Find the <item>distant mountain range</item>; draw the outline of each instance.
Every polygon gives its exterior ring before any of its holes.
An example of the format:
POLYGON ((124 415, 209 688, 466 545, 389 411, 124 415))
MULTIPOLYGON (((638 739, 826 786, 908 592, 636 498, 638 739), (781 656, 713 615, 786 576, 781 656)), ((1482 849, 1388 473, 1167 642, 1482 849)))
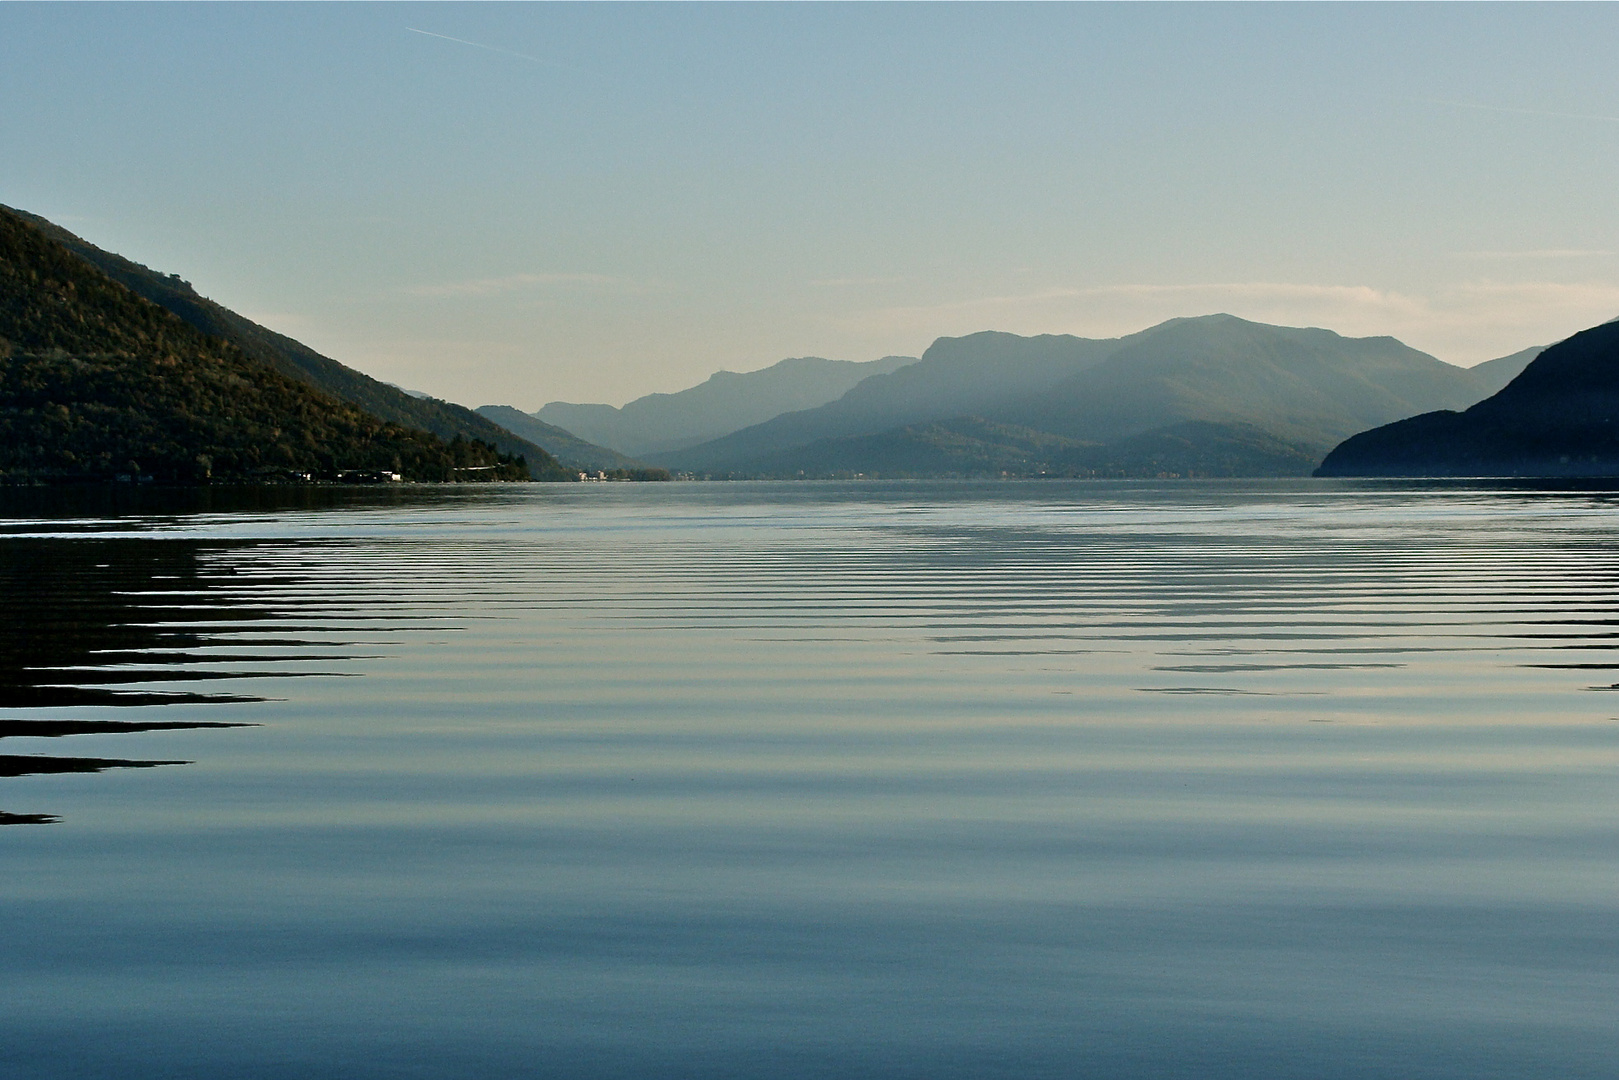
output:
MULTIPOLYGON (((1061 336, 1021 337, 1007 333, 983 332, 964 338, 940 338, 919 361, 861 381, 838 399, 812 409, 787 413, 678 452, 649 455, 658 463, 684 471, 791 475, 800 470, 823 472, 813 460, 794 461, 788 451, 833 439, 878 434, 907 426, 967 416, 1001 419, 1000 406, 1038 392, 1074 371, 1102 360, 1118 343, 1061 336)), ((871 460, 860 471, 881 472, 879 461, 871 460)))
MULTIPOLYGON (((447 443, 430 432, 391 423, 283 374, 225 336, 207 334, 110 277, 30 219, 0 207, 0 478, 9 483, 138 480, 144 478, 173 483, 281 480, 313 476, 402 474, 410 479, 527 479, 528 467, 488 443, 456 437, 447 443)), ((536 447, 541 465, 556 463, 536 447)))
POLYGON ((548 424, 511 406, 481 406, 475 411, 481 416, 532 443, 541 446, 571 468, 585 471, 618 473, 634 479, 669 479, 668 472, 612 450, 586 441, 561 428, 548 424))
POLYGON ((1332 450, 1316 473, 1323 476, 1605 477, 1619 477, 1619 322, 1610 322, 1584 331, 1544 350, 1499 392, 1463 411, 1438 410, 1407 418, 1353 436, 1332 450))
POLYGON ((995 331, 937 340, 917 362, 863 380, 834 402, 780 416, 683 449, 646 454, 656 464, 699 475, 758 476, 1041 474, 1098 475, 1307 475, 1331 446, 1359 429, 1438 408, 1464 408, 1496 391, 1532 358, 1533 349, 1471 369, 1457 368, 1386 337, 1353 339, 1325 330, 1271 326, 1224 315, 1171 320, 1128 337, 1100 340, 1063 336, 1021 337, 995 331))
POLYGON ((886 374, 916 361, 914 357, 893 356, 862 363, 807 357, 787 359, 761 370, 744 373, 718 371, 702 384, 679 392, 646 395, 619 408, 606 405, 551 402, 532 414, 534 418, 585 439, 638 458, 705 442, 783 414, 832 402, 869 377, 886 374))
POLYGON ((546 450, 462 406, 429 397, 416 396, 346 366, 293 339, 270 330, 202 296, 177 275, 164 274, 101 249, 44 218, 23 211, 0 207, 37 228, 41 233, 140 296, 167 309, 203 333, 231 342, 250 358, 283 374, 349 403, 384 421, 430 432, 446 440, 458 437, 490 443, 506 454, 524 456, 536 479, 563 479, 575 473, 553 459, 546 450))

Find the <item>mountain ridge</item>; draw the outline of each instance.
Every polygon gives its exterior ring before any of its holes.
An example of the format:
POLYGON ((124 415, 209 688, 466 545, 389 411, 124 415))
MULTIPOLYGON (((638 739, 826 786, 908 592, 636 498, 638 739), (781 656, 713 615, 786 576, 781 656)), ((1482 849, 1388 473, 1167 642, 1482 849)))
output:
MULTIPOLYGON (((1294 458, 1299 448, 1312 448, 1316 463, 1340 439, 1373 423, 1442 406, 1467 405, 1487 395, 1491 379, 1501 378, 1528 350, 1492 362, 1476 375, 1387 337, 1349 338, 1321 328, 1278 327, 1219 314, 1172 319, 1119 339, 1087 339, 1064 335, 1021 336, 991 331, 936 341, 916 364, 863 381, 834 403, 784 415, 692 448, 648 457, 660 465, 703 475, 809 475, 822 467, 829 440, 856 439, 969 417, 1087 443, 1106 444, 1193 421, 1268 432, 1298 475, 1309 474, 1294 458)), ((879 456, 859 465, 848 458, 849 442, 838 451, 846 469, 869 473, 884 471, 879 456)), ((1194 450, 1186 443, 1188 461, 1204 460, 1209 449, 1194 450)), ((863 444, 871 450, 898 442, 877 440, 863 444)), ((1272 462, 1269 450, 1253 460, 1272 462)))
POLYGON ((1276 326, 1218 314, 1170 320, 1142 332, 1098 365, 1005 412, 1005 419, 1080 438, 1117 439, 1185 420, 1255 424, 1292 441, 1329 445, 1369 424, 1438 407, 1469 404, 1482 396, 1468 370, 1451 365, 1387 336, 1349 338, 1327 329, 1276 326))

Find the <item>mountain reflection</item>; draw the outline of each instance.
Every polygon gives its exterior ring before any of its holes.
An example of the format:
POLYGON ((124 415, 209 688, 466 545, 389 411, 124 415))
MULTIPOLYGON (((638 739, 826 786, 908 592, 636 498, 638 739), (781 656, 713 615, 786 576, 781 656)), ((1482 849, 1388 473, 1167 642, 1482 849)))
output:
MULTIPOLYGON (((257 696, 171 687, 175 684, 302 674, 277 669, 289 654, 265 655, 240 651, 239 631, 244 624, 271 624, 287 615, 249 602, 229 566, 200 558, 204 547, 193 541, 68 536, 60 538, 0 537, 0 591, 6 616, 0 623, 0 711, 0 739, 248 726, 241 723, 147 718, 116 720, 97 715, 63 716, 63 710, 235 703, 265 700, 257 696), (217 650, 229 632, 231 652, 217 650)), ((178 765, 186 762, 0 753, 0 779, 54 773, 98 773, 108 769, 178 765)), ((57 820, 52 814, 0 812, 0 824, 34 824, 57 820)), ((277 639, 274 646, 307 645, 306 641, 277 639)), ((216 556, 222 547, 215 541, 207 549, 216 556)))

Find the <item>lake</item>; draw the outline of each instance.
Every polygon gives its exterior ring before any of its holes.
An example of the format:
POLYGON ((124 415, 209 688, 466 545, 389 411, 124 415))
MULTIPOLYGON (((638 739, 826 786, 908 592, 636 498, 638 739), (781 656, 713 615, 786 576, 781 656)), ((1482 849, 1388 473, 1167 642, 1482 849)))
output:
POLYGON ((1612 1076, 1619 1045, 1619 498, 1605 492, 1363 482, 619 484, 0 494, 0 576, 5 604, 0 721, 1 1074, 9 1080, 387 1078, 1439 1078, 1612 1076))

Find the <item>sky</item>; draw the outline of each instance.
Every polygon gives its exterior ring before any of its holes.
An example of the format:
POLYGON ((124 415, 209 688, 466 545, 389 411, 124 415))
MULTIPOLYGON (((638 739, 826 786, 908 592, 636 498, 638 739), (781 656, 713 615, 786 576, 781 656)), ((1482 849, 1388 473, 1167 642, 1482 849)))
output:
POLYGON ((853 360, 921 353, 936 337, 985 330, 1112 337, 1173 317, 1219 312, 1359 336, 1386 334, 1465 366, 1619 317, 1619 80, 1612 77, 1619 5, 424 4, 0 5, 0 10, 0 202, 42 214, 103 247, 191 281, 203 294, 379 378, 467 405, 625 400, 806 354, 853 360))

